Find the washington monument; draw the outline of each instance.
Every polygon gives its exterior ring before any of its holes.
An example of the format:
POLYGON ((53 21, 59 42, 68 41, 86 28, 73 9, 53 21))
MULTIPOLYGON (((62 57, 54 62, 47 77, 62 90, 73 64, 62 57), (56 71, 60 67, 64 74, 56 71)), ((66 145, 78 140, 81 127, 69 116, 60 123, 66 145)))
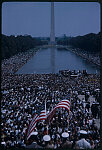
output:
POLYGON ((55 28, 54 15, 54 2, 51 2, 51 27, 50 40, 50 44, 53 45, 55 44, 55 28))

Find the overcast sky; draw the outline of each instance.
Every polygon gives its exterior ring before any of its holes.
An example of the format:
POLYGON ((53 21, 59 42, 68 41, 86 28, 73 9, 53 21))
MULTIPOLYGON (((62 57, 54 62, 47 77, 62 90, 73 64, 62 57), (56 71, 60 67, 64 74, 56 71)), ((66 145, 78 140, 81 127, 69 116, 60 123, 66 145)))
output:
MULTIPOLYGON (((4 2, 2 5, 2 34, 9 35, 21 35, 28 34, 34 37, 44 36, 45 37, 50 35, 50 26, 51 8, 51 3, 49 2, 4 2)), ((96 33, 100 32, 100 7, 99 3, 93 2, 55 2, 55 35, 58 36, 63 36, 61 35, 65 34, 68 36, 73 36, 84 35, 90 33, 96 33)))

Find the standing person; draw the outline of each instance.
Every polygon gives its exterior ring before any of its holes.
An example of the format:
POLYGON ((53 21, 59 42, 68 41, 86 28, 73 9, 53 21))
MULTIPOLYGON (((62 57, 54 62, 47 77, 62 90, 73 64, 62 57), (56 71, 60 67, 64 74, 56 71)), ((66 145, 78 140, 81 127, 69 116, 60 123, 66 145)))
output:
POLYGON ((35 136, 32 136, 28 139, 31 141, 29 146, 28 144, 25 148, 44 148, 42 146, 38 145, 37 141, 36 140, 35 136))
POLYGON ((72 141, 71 143, 68 139, 68 137, 64 137, 64 135, 62 135, 62 139, 63 137, 61 148, 72 148, 72 141))
POLYGON ((50 140, 46 146, 45 148, 47 148, 54 149, 54 145, 52 141, 50 140))
POLYGON ((89 113, 90 106, 90 103, 89 101, 86 105, 86 107, 89 113))
POLYGON ((85 93, 85 101, 87 102, 89 97, 88 93, 85 93))
POLYGON ((91 110, 93 117, 94 119, 95 117, 95 107, 94 102, 91 106, 91 110))
POLYGON ((98 120, 100 117, 100 105, 98 105, 98 120))
POLYGON ((98 108, 97 104, 93 103, 95 104, 91 104, 93 105, 93 117, 96 119, 98 112, 98 108))

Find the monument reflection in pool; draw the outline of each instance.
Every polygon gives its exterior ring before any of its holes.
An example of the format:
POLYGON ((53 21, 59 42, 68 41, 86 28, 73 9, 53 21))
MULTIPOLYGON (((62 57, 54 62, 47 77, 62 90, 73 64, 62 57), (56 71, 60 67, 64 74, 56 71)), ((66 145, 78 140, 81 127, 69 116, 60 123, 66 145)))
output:
POLYGON ((44 49, 40 49, 26 64, 18 70, 17 74, 30 74, 35 73, 40 74, 57 73, 60 71, 58 70, 77 70, 75 71, 82 70, 87 70, 88 73, 93 73, 95 74, 97 69, 97 73, 101 72, 100 71, 100 70, 97 66, 90 63, 79 56, 73 53, 68 50, 62 49, 60 50, 55 47, 44 49))
POLYGON ((55 73, 55 49, 56 48, 52 47, 50 49, 51 55, 51 59, 50 57, 51 63, 51 67, 52 73, 55 73))

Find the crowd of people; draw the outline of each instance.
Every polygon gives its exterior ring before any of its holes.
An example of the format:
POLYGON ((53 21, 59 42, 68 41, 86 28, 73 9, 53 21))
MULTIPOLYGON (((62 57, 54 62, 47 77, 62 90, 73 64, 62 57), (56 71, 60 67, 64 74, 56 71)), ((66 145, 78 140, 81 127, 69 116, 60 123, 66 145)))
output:
POLYGON ((100 75, 96 74, 88 74, 84 71, 78 71, 78 72, 66 70, 67 71, 61 71, 55 74, 14 74, 15 71, 12 72, 12 69, 18 70, 18 65, 14 63, 16 60, 16 58, 14 62, 12 58, 4 61, 2 66, 1 91, 2 96, 1 103, 1 143, 4 148, 19 147, 29 148, 33 146, 33 148, 71 148, 78 149, 84 148, 84 149, 88 148, 92 149, 100 147, 100 128, 98 128, 95 121, 100 118, 100 75), (47 112, 50 112, 60 101, 64 99, 68 99, 68 95, 70 91, 72 91, 71 98, 70 97, 71 103, 70 109, 69 113, 66 109, 62 108, 57 109, 52 119, 49 123, 42 121, 37 123, 35 130, 38 134, 30 137, 27 141, 26 132, 29 124, 32 119, 33 115, 41 110, 42 110, 46 99, 46 104, 47 112), (47 133, 50 137, 50 140, 46 142, 43 138, 47 133), (89 99, 90 97, 94 97, 95 101, 91 104, 89 99), (84 95, 85 99, 80 100, 79 95, 84 95), (94 114, 94 109, 98 109, 97 110, 97 115, 94 114), (67 137, 63 137, 63 133, 67 133, 67 137), (11 67, 10 62, 16 66, 11 67), (98 104, 97 106, 93 104, 98 104))
POLYGON ((37 49, 36 47, 36 49, 32 49, 26 52, 18 53, 18 54, 13 56, 8 59, 5 59, 3 60, 1 66, 2 64, 1 69, 3 74, 6 73, 13 73, 17 72, 19 68, 20 68, 26 63, 27 63, 28 60, 36 53, 37 49))

